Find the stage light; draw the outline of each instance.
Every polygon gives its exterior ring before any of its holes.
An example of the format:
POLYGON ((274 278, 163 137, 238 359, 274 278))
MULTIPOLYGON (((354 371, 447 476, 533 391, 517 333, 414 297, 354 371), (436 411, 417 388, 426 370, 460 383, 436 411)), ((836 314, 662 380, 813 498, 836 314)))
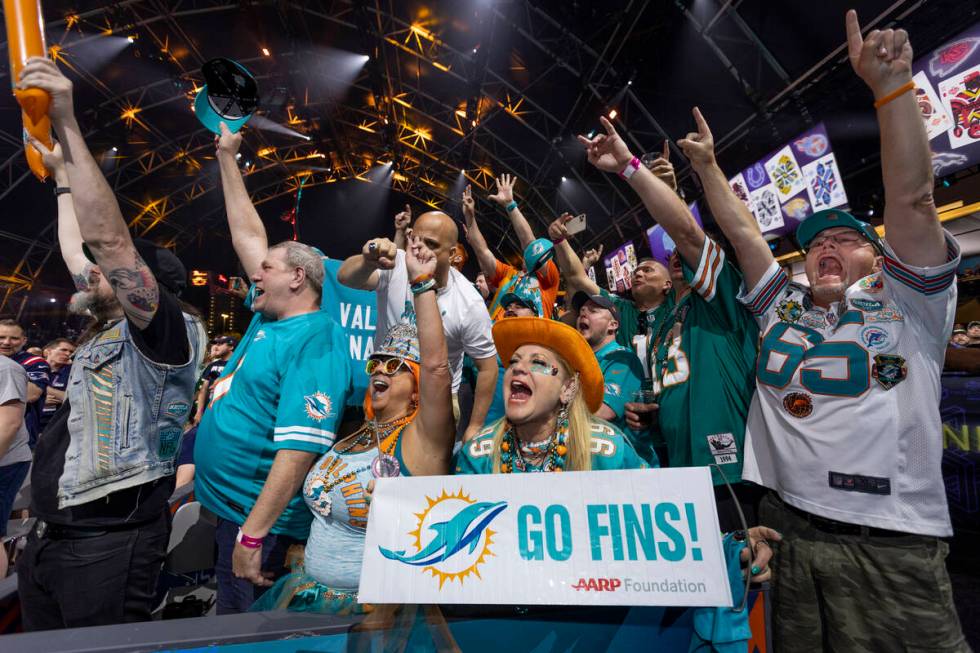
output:
POLYGON ((616 109, 611 109, 613 110, 610 110, 608 115, 609 119, 614 119, 617 117, 618 113, 616 109))
POLYGON ((562 182, 566 182, 567 180, 568 179, 564 176, 562 176, 561 179, 562 182))
POLYGON ((633 82, 632 80, 628 80, 627 85, 627 86, 631 86, 633 82))
POLYGON ((114 146, 111 149, 113 153, 118 152, 118 147, 114 146))
POLYGON ((235 158, 237 159, 241 159, 242 155, 240 152, 238 153, 236 153, 235 158))
POLYGON ((127 40, 130 43, 134 43, 135 41, 135 37, 133 36, 129 36, 128 35, 127 40))
POLYGON ((57 301, 57 299, 52 297, 49 301, 51 303, 56 303, 57 301))
POLYGON ((270 52, 268 48, 264 47, 261 50, 262 54, 267 57, 270 56, 270 52))

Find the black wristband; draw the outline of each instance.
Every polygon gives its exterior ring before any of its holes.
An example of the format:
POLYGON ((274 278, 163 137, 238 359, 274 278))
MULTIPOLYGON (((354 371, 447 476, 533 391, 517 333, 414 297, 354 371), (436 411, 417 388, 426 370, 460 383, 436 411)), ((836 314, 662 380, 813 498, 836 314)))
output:
POLYGON ((54 192, 55 196, 59 196, 63 194, 71 194, 71 187, 60 187, 60 186, 55 188, 54 192))

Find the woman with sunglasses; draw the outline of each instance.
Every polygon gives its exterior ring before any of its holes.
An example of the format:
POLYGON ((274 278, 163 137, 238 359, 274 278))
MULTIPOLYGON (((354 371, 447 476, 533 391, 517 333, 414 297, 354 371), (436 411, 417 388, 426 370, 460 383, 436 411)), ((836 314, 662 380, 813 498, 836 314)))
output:
POLYGON ((436 256, 416 237, 409 235, 405 261, 412 285, 415 324, 397 324, 389 330, 382 346, 370 356, 366 368, 371 380, 363 403, 367 421, 350 436, 336 443, 310 470, 303 487, 304 498, 314 517, 301 569, 285 577, 253 605, 252 610, 284 609, 354 615, 371 609, 356 602, 372 484, 375 478, 403 475, 432 475, 448 473, 455 433, 451 394, 451 371, 435 289, 436 256))

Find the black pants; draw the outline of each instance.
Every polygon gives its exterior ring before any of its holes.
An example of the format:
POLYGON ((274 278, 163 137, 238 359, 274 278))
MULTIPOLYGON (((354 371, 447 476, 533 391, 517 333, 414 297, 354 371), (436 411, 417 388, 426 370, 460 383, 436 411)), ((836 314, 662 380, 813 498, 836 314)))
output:
POLYGON ((758 514, 760 502, 767 492, 766 488, 747 482, 739 482, 731 485, 737 499, 733 499, 728 487, 724 485, 719 485, 714 487, 717 509, 721 531, 727 533, 743 528, 736 504, 741 507, 748 529, 760 525, 758 514))
POLYGON ((157 520, 132 529, 112 531, 99 536, 73 539, 38 538, 35 532, 29 536, 26 548, 18 561, 18 592, 22 608, 24 629, 30 631, 114 624, 150 620, 157 582, 165 557, 171 530, 171 517, 169 511, 164 511, 157 520))

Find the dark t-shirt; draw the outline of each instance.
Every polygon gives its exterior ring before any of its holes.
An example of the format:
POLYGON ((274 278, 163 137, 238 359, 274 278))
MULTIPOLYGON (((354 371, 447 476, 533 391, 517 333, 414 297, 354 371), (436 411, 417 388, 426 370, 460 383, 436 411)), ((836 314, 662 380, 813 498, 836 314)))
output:
MULTIPOLYGON (((137 486, 117 491, 101 499, 59 510, 58 505, 58 482, 63 472, 70 436, 67 424, 71 410, 67 397, 49 423, 35 451, 32 472, 32 514, 50 523, 88 527, 110 527, 148 522, 155 519, 167 508, 168 500, 174 489, 175 477, 171 475, 137 486)), ((130 323, 132 338, 142 354, 155 362, 174 365, 186 363, 191 354, 183 317, 176 297, 161 287, 159 307, 151 323, 142 332, 130 323)))

